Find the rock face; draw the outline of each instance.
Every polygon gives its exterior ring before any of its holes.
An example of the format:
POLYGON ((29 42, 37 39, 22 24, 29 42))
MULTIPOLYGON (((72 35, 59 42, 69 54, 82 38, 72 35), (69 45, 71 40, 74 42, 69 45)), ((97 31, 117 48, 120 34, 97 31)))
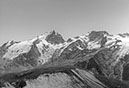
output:
POLYGON ((111 35, 105 31, 93 31, 88 34, 71 38, 70 38, 66 41, 63 39, 61 35, 54 31, 48 33, 46 33, 36 37, 30 40, 19 42, 14 42, 10 41, 4 44, 0 47, 0 61, 1 59, 0 68, 0 75, 1 73, 0 81, 1 85, 4 85, 2 87, 6 86, 18 88, 29 88, 31 87, 36 88, 36 87, 40 88, 44 87, 45 88, 129 88, 128 83, 129 79, 128 74, 129 76, 129 38, 128 33, 121 34, 115 35, 111 35))
POLYGON ((53 31, 46 37, 46 41, 52 44, 55 44, 64 43, 65 41, 60 34, 56 33, 57 32, 53 31))
POLYGON ((51 31, 53 32, 43 34, 39 36, 38 36, 35 38, 25 41, 18 42, 14 42, 10 41, 2 45, 0 49, 0 55, 2 64, 1 62, 0 64, 0 68, 4 68, 0 71, 1 74, 5 73, 16 72, 23 71, 29 69, 31 69, 38 66, 43 64, 49 61, 52 61, 50 60, 55 50, 61 47, 63 42, 64 42, 64 40, 61 35, 55 32, 56 31, 51 31))

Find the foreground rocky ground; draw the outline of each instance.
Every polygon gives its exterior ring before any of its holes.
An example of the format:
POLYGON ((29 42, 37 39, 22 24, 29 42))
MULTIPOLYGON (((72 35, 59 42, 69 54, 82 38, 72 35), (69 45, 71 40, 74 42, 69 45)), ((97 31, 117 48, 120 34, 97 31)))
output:
POLYGON ((111 78, 108 78, 98 74, 95 74, 87 70, 77 68, 77 67, 65 65, 64 66, 46 67, 39 68, 28 71, 26 71, 18 73, 14 73, 6 74, 2 76, 1 77, 1 87, 4 88, 38 88, 129 88, 129 86, 127 82, 122 81, 111 78))

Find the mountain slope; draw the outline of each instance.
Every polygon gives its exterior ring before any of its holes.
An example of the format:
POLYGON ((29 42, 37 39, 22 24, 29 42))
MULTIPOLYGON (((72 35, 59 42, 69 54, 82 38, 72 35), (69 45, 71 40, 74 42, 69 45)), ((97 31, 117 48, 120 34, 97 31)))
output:
POLYGON ((13 42, 15 43, 9 45, 9 41, 8 43, 3 45, 2 48, 7 47, 6 51, 1 55, 1 62, 2 62, 4 63, 0 63, 4 66, 5 70, 3 70, 3 73, 8 72, 12 72, 10 71, 14 72, 15 70, 18 71, 18 69, 19 69, 19 71, 30 69, 43 64, 49 61, 53 54, 56 49, 60 48, 60 47, 64 41, 64 40, 61 36, 60 34, 56 33, 53 31, 52 32, 46 33, 36 37, 36 38, 31 39, 26 41, 17 42, 13 42), (53 39, 56 38, 58 39, 58 43, 57 41, 57 40, 53 39), (19 68, 22 68, 20 69, 19 68))
MULTIPOLYGON (((69 38, 66 42, 61 36, 61 35, 54 31, 48 33, 47 33, 46 33, 36 37, 30 40, 19 42, 10 43, 6 43, 2 46, 1 47, 0 51, 2 52, 1 55, 1 62, 2 62, 0 66, 1 74, 1 84, 10 83, 8 84, 13 86, 12 82, 16 83, 20 81, 20 82, 24 80, 27 84, 26 88, 34 86, 39 84, 32 85, 34 80, 34 84, 35 83, 43 81, 45 84, 39 86, 47 85, 46 88, 55 88, 60 85, 62 85, 58 88, 63 88, 64 85, 67 88, 120 88, 128 88, 127 82, 129 81, 129 76, 128 78, 129 72, 129 38, 128 33, 113 35, 110 34, 105 31, 91 31, 90 33, 72 38, 69 38), (64 84, 62 82, 58 84, 59 83, 56 84, 53 80, 61 81, 60 77, 64 78, 64 80, 66 80, 64 84), (51 77, 50 80, 52 83, 49 85, 48 81, 46 80, 46 76, 43 75, 45 74, 51 77), (73 84, 68 86, 66 84, 69 82, 73 82, 73 81, 78 83, 74 85, 73 84), (25 78, 23 79, 19 78, 18 76, 25 78), (32 81, 28 80, 29 77, 32 81), (54 71, 52 69, 58 69, 54 71), (62 70, 63 68, 63 74, 62 72, 61 68, 62 70), (73 76, 77 76, 75 77, 73 79, 73 76), (43 71, 45 70, 46 72, 43 71)), ((17 84, 14 86, 18 85, 20 84, 17 84)))

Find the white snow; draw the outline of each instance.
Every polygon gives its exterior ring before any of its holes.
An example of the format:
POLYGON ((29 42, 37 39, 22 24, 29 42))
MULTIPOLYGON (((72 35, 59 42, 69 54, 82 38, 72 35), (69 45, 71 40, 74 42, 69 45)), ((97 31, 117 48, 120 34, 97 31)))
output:
POLYGON ((88 42, 88 44, 87 49, 91 50, 92 49, 97 49, 101 47, 100 43, 99 45, 98 42, 90 41, 92 42, 88 42))
POLYGON ((8 48, 8 50, 3 57, 3 58, 12 59, 16 57, 20 54, 28 52, 31 48, 31 45, 32 43, 28 41, 24 41, 22 42, 13 44, 12 46, 8 48))
MULTIPOLYGON (((101 41, 89 41, 88 35, 84 35, 80 36, 77 38, 70 38, 73 40, 70 42, 66 42, 58 44, 51 44, 49 43, 45 40, 46 36, 50 34, 51 33, 45 33, 41 35, 27 41, 23 41, 18 43, 16 43, 9 47, 7 51, 3 57, 4 58, 10 59, 11 60, 16 57, 20 55, 21 54, 26 53, 31 49, 31 45, 32 45, 34 41, 38 39, 39 41, 38 45, 37 43, 36 45, 41 55, 41 57, 39 57, 39 61, 44 62, 44 63, 48 61, 52 56, 54 52, 56 49, 60 49, 60 51, 58 55, 62 55, 60 54, 68 47, 70 46, 69 45, 77 41, 77 40, 81 40, 84 45, 87 43, 87 49, 91 50, 92 49, 97 49, 101 47, 100 43, 99 42, 101 41), (44 45, 48 47, 49 48, 44 47, 44 45), (44 53, 41 52, 43 51, 44 53)), ((106 45, 106 48, 110 48, 112 46, 116 44, 116 40, 120 40, 123 42, 118 42, 117 45, 121 46, 119 51, 118 51, 116 56, 118 59, 116 60, 119 60, 119 58, 123 57, 127 54, 129 54, 129 37, 124 37, 124 38, 118 35, 111 36, 107 35, 106 35, 108 40, 105 45, 106 45)), ((83 48, 79 45, 76 46, 76 47, 81 50, 83 50, 83 48)), ((9 46, 11 42, 10 40, 7 44, 7 46, 9 46)), ((69 50, 72 51, 72 50, 70 47, 69 50)))
MULTIPOLYGON (((40 42, 37 44, 36 45, 38 49, 41 54, 42 57, 40 58, 47 58, 47 59, 51 57, 55 49, 56 50, 58 48, 62 47, 62 45, 61 44, 57 45, 53 45, 49 43, 45 40, 46 36, 50 34, 51 33, 47 33, 47 32, 43 34, 39 36, 38 36, 35 38, 31 39, 27 41, 23 41, 18 43, 16 43, 9 47, 7 51, 3 57, 4 58, 10 59, 11 60, 16 57, 20 55, 21 54, 29 52, 29 51, 31 48, 31 46, 35 40, 39 39, 40 42), (44 49, 43 45, 45 45, 49 46, 49 49, 46 49, 47 52, 43 55, 42 50, 44 49)), ((9 41, 6 46, 10 45, 11 41, 9 41)))
POLYGON ((128 37, 126 38, 121 38, 120 40, 122 41, 121 46, 121 48, 117 54, 119 57, 123 57, 127 54, 129 54, 129 38, 128 37))
POLYGON ((79 46, 76 47, 80 50, 82 50, 84 49, 79 46))
POLYGON ((8 41, 6 45, 6 47, 10 46, 12 41, 8 41))
POLYGON ((115 41, 117 40, 121 40, 123 42, 118 42, 117 45, 119 45, 120 49, 116 51, 113 57, 116 58, 115 63, 114 61, 113 65, 117 64, 120 60, 122 58, 126 55, 129 54, 129 37, 122 37, 118 35, 115 35, 111 37, 111 41, 110 39, 107 44, 111 43, 111 45, 107 47, 109 48, 111 46, 115 45, 115 41))

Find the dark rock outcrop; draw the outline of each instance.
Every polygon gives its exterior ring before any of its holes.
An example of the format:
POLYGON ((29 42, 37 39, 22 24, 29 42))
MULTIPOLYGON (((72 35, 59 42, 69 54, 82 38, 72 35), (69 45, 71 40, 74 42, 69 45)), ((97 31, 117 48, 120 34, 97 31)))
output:
POLYGON ((64 43, 65 41, 62 36, 54 31, 53 31, 46 37, 46 41, 50 42, 48 43, 55 44, 64 43))

